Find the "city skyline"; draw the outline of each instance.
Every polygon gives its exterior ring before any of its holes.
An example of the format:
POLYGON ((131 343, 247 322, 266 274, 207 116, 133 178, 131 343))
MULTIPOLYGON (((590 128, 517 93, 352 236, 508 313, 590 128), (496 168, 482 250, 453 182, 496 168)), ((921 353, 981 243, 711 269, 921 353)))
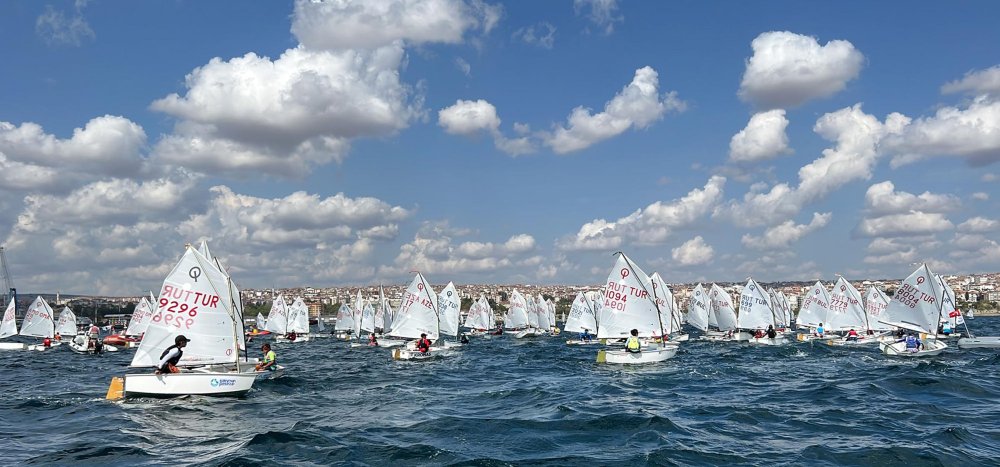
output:
POLYGON ((942 276, 1000 271, 1000 193, 1000 67, 996 57, 998 5, 987 2, 914 6, 904 2, 811 4, 786 1, 762 4, 626 2, 587 0, 541 3, 469 1, 132 3, 79 1, 5 3, 0 23, 7 72, 0 77, 0 201, 0 241, 18 289, 130 297, 158 287, 188 244, 206 240, 243 288, 403 284, 419 269, 434 283, 600 284, 620 250, 670 283, 740 282, 750 275, 763 282, 906 277, 920 261, 942 276))

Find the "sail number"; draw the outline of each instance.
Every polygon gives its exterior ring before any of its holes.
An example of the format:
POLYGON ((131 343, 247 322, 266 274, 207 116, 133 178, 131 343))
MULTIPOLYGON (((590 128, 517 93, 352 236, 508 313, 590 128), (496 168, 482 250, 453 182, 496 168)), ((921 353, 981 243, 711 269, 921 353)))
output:
POLYGON ((919 291, 918 289, 909 284, 905 284, 895 293, 894 298, 896 299, 910 308, 914 308, 921 300, 929 303, 933 303, 936 301, 935 297, 919 291))
POLYGON ((195 317, 197 314, 197 306, 190 306, 185 303, 180 303, 176 301, 172 301, 162 298, 159 302, 160 308, 166 308, 166 312, 179 313, 187 313, 191 317, 195 317))

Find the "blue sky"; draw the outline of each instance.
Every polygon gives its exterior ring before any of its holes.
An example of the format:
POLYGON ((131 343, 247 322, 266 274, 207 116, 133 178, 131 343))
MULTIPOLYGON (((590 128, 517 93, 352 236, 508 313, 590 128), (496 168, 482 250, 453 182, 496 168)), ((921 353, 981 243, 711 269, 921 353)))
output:
POLYGON ((999 7, 990 2, 915 5, 904 2, 805 4, 801 2, 429 1, 251 2, 5 2, 0 9, 3 72, 0 76, 0 208, 0 235, 19 289, 129 295, 157 287, 188 243, 205 239, 246 287, 403 283, 418 269, 434 283, 601 283, 619 249, 669 282, 820 279, 906 276, 915 262, 928 261, 938 273, 955 274, 1000 270, 997 188, 1000 177, 1000 31, 994 26, 999 7))

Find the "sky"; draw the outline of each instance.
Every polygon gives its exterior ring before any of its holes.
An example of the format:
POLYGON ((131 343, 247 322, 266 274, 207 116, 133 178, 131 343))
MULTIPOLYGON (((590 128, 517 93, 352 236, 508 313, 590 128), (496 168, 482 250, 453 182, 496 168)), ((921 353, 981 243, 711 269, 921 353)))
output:
POLYGON ((15 284, 22 291, 133 296, 158 287, 188 244, 206 240, 242 288, 406 284, 417 269, 433 283, 599 284, 622 250, 648 272, 658 271, 668 283, 803 280, 905 278, 922 261, 942 275, 1000 271, 1000 28, 997 2, 658 2, 586 0, 505 3, 485 0, 173 1, 3 1, 0 8, 0 178, 0 237, 15 284))

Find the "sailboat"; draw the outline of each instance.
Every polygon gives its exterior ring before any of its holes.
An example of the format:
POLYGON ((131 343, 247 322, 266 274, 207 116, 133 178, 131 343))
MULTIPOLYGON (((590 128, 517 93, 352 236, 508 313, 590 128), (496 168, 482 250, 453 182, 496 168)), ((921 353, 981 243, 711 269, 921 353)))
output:
MULTIPOLYGON (((4 313, 2 322, 0 322, 0 339, 12 336, 18 335, 18 331, 16 321, 16 308, 15 301, 12 297, 4 313)), ((25 350, 28 345, 18 342, 0 342, 0 350, 25 350)))
POLYGON ((259 311, 252 330, 246 332, 248 336, 269 335, 271 333, 265 329, 266 324, 266 320, 262 313, 259 311))
POLYGON ((455 336, 455 341, 451 342, 444 340, 443 344, 444 348, 459 347, 463 345, 460 340, 459 331, 460 309, 461 302, 456 288, 453 282, 449 282, 438 296, 438 305, 440 320, 440 332, 444 335, 455 336))
POLYGON ((495 324, 493 321, 492 310, 488 302, 482 293, 479 298, 471 305, 466 317, 463 327, 469 329, 469 334, 474 335, 486 335, 488 330, 492 329, 495 324))
POLYGON ((708 332, 700 339, 714 341, 731 341, 735 340, 733 334, 737 329, 737 314, 730 295, 727 291, 720 286, 713 283, 709 295, 709 321, 710 327, 714 319, 718 332, 708 332))
MULTIPOLYGON (((143 296, 136 306, 130 319, 128 326, 122 335, 109 335, 104 338, 103 343, 109 346, 119 346, 125 348, 131 348, 137 346, 148 325, 154 311, 151 303, 156 300, 148 300, 143 296)), ((151 299, 152 295, 150 291, 151 299)))
POLYGON ((681 318, 680 311, 677 306, 672 292, 658 273, 654 272, 650 277, 653 297, 661 314, 661 320, 664 324, 665 337, 674 342, 681 342, 689 340, 689 336, 683 333, 681 327, 681 318))
MULTIPOLYGON (((46 301, 39 295, 29 308, 23 320, 20 335, 31 337, 36 337, 44 339, 48 338, 50 342, 54 335, 55 324, 53 318, 53 311, 46 301)), ((27 350, 34 350, 43 351, 50 347, 41 344, 27 346, 27 350)), ((51 346, 56 346, 62 344, 58 342, 53 342, 51 346)))
POLYGON ((265 330, 278 336, 284 337, 288 332, 288 322, 289 312, 288 307, 282 295, 279 294, 273 301, 268 315, 266 319, 265 330))
MULTIPOLYGON (((775 321, 775 315, 769 295, 751 276, 741 292, 740 299, 740 306, 737 318, 737 329, 752 331, 759 330, 764 330, 769 327, 777 328, 781 325, 775 321)), ((767 337, 756 337, 752 334, 746 333, 740 333, 741 337, 745 335, 747 342, 752 344, 769 345, 785 345, 787 341, 783 335, 777 335, 773 338, 767 337)))
POLYGON ((917 357, 939 355, 948 345, 934 337, 941 316, 943 303, 943 293, 936 284, 935 277, 924 263, 902 282, 880 318, 882 322, 900 328, 927 334, 922 341, 923 347, 915 351, 907 350, 905 342, 880 342, 879 347, 884 354, 891 356, 917 357))
MULTIPOLYGON (((68 346, 72 351, 83 354, 94 354, 98 351, 96 343, 91 338, 89 334, 83 332, 77 333, 76 316, 69 307, 65 307, 60 313, 58 322, 56 326, 56 333, 62 336, 68 336, 68 346)), ((113 346, 108 345, 104 347, 110 350, 113 346)))
POLYGON ((370 302, 356 302, 356 305, 360 306, 361 312, 355 315, 354 326, 353 332, 357 337, 355 341, 350 343, 350 347, 365 347, 369 346, 366 337, 375 332, 375 319, 376 313, 374 308, 370 302))
POLYGON ((342 303, 338 310, 334 329, 337 339, 350 340, 355 328, 355 318, 353 308, 347 303, 342 303))
POLYGON ((229 277, 217 268, 213 261, 188 244, 183 255, 165 279, 159 295, 160 299, 145 334, 131 362, 130 367, 146 369, 145 373, 129 373, 121 377, 113 378, 106 397, 110 400, 139 396, 172 397, 185 395, 242 396, 250 390, 258 374, 251 365, 239 361, 240 343, 244 337, 235 303, 239 298, 233 296, 229 277), (178 373, 154 374, 152 370, 165 350, 174 343, 179 334, 190 339, 177 366, 184 369, 178 373))
MULTIPOLYGON (((392 330, 389 336, 407 339, 419 339, 423 333, 433 343, 437 341, 440 336, 440 317, 438 311, 437 296, 421 273, 417 272, 413 280, 405 292, 399 309, 392 324, 392 330)), ((396 348, 392 350, 392 359, 397 360, 421 360, 449 352, 441 347, 431 346, 429 351, 424 353, 408 348, 396 348)))
POLYGON ((709 328, 709 303, 707 295, 702 284, 698 283, 692 291, 688 304, 688 324, 697 329, 703 332, 707 332, 709 328))
POLYGON ((514 288, 510 298, 510 306, 505 317, 504 324, 505 330, 516 331, 515 337, 525 337, 529 334, 534 335, 530 328, 532 322, 528 312, 528 304, 526 299, 514 288))
POLYGON ((865 311, 870 329, 879 332, 891 331, 893 327, 883 323, 880 319, 883 312, 889 304, 889 297, 882 291, 874 286, 869 286, 865 296, 865 311))
POLYGON ((848 331, 853 330, 859 335, 853 339, 845 335, 843 339, 835 339, 827 340, 826 343, 832 345, 858 345, 873 344, 879 342, 879 338, 876 334, 870 321, 870 317, 863 304, 863 300, 858 290, 848 281, 843 277, 839 277, 830 294, 830 302, 827 326, 833 331, 848 331))
POLYGON ((829 314, 830 298, 827 290, 821 281, 817 281, 814 285, 807 293, 796 320, 796 326, 798 330, 806 330, 805 333, 797 333, 796 338, 800 341, 808 341, 818 339, 826 339, 837 338, 834 336, 821 336, 810 331, 823 324, 829 314))
POLYGON ((571 306, 568 317, 564 325, 564 331, 568 332, 581 333, 585 332, 592 337, 588 339, 570 339, 565 342, 569 345, 579 345, 600 344, 599 340, 595 338, 599 326, 592 302, 587 297, 583 292, 579 292, 571 306))
POLYGON ((299 296, 293 302, 293 304, 287 308, 287 319, 286 330, 287 334, 283 335, 280 334, 276 336, 276 342, 306 342, 310 340, 309 332, 308 313, 308 308, 299 296))
MULTIPOLYGON (((603 309, 607 310, 601 318, 601 325, 598 331, 598 338, 627 338, 632 330, 636 330, 640 338, 652 339, 666 335, 660 312, 652 292, 652 283, 647 275, 623 253, 617 252, 618 258, 608 277, 605 288, 603 309)), ((633 364, 659 362, 673 357, 679 348, 675 345, 667 345, 662 342, 648 344, 641 352, 629 352, 625 350, 600 350, 597 355, 597 363, 633 364)))

